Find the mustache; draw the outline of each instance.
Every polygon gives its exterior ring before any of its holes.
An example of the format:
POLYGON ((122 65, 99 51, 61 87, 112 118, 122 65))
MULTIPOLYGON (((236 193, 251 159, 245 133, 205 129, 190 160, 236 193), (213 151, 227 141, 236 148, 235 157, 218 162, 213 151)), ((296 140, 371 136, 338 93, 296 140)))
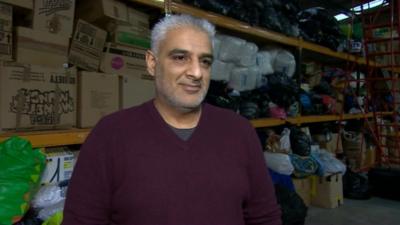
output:
POLYGON ((203 80, 199 79, 189 79, 191 80, 187 80, 179 82, 180 84, 192 86, 203 86, 205 84, 203 80))

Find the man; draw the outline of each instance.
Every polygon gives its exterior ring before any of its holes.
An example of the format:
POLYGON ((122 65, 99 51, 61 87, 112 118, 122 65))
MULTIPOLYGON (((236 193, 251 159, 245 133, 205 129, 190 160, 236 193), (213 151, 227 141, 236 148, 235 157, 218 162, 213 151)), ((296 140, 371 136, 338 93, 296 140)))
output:
POLYGON ((265 165, 259 141, 254 130, 247 120, 230 111, 202 103, 209 85, 212 56, 212 38, 215 32, 214 27, 206 21, 186 15, 172 15, 166 17, 155 26, 152 32, 152 49, 146 53, 148 72, 155 78, 156 98, 139 106, 123 110, 106 117, 97 124, 83 146, 70 183, 64 213, 63 225, 95 224, 164 225, 219 225, 260 224, 277 225, 281 224, 279 208, 276 201, 273 187, 265 165))

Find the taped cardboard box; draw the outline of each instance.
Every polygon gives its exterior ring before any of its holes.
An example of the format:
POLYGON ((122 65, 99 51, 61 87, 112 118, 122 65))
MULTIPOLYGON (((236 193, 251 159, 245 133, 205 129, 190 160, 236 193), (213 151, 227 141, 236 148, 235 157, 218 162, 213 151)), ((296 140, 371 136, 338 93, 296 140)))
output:
POLYGON ((33 25, 33 29, 54 34, 63 35, 61 36, 70 37, 72 34, 73 30, 75 7, 75 0, 60 0, 56 1, 42 0, 35 0, 34 8, 33 25))
POLYGON ((137 48, 120 45, 113 43, 107 43, 105 50, 103 54, 101 63, 100 70, 106 73, 112 73, 122 75, 128 75, 137 72, 137 70, 141 70, 146 67, 146 63, 145 58, 146 50, 139 48, 137 48))
POLYGON ((29 9, 33 9, 33 0, 0 0, 0 2, 6 3, 11 5, 23 8, 29 9))
POLYGON ((68 69, 58 69, 33 65, 3 62, 0 66, 0 130, 27 130, 50 129, 66 128, 75 126, 76 122, 76 69, 72 68, 68 69))
POLYGON ((46 166, 41 178, 41 184, 55 184, 61 181, 70 179, 77 159, 76 155, 72 152, 67 150, 68 148, 63 147, 61 148, 52 148, 46 149, 46 166))
POLYGON ((46 32, 39 31, 24 27, 16 27, 16 62, 21 63, 39 65, 47 67, 63 68, 63 65, 68 62, 68 57, 69 37, 65 37, 60 35, 51 34, 46 32))
POLYGON ((343 204, 343 189, 342 174, 336 174, 326 177, 311 176, 312 181, 311 188, 312 197, 311 198, 311 205, 317 206, 325 208, 334 208, 338 207, 343 204))
POLYGON ((77 14, 77 17, 89 22, 99 24, 97 25, 103 24, 107 24, 111 20, 116 20, 121 21, 128 22, 128 12, 126 4, 122 2, 114 0, 87 0, 83 1, 78 1, 76 10, 77 14))
POLYGON ((103 116, 107 115, 120 109, 120 80, 118 75, 112 74, 108 74, 93 72, 85 72, 83 71, 78 74, 79 85, 78 86, 78 97, 79 101, 78 106, 78 127, 85 128, 89 127, 93 127, 103 116))
POLYGON ((134 106, 139 105, 149 100, 154 98, 155 94, 155 86, 154 81, 152 76, 150 76, 145 68, 140 69, 132 70, 130 74, 123 76, 122 91, 122 108, 128 108, 134 106))
POLYGON ((82 20, 78 20, 73 37, 69 54, 69 62, 74 65, 85 70, 90 71, 98 71, 100 63, 102 53, 107 35, 106 31, 103 30, 93 25, 82 20))
POLYGON ((295 188, 296 193, 301 197, 306 206, 310 206, 311 202, 311 182, 310 178, 306 177, 308 178, 292 178, 293 183, 295 188))
POLYGON ((4 60, 8 61, 12 60, 12 58, 13 44, 12 46, 13 38, 12 32, 13 26, 13 19, 12 21, 13 14, 13 7, 7 4, 4 4, 0 2, 0 60, 4 60))

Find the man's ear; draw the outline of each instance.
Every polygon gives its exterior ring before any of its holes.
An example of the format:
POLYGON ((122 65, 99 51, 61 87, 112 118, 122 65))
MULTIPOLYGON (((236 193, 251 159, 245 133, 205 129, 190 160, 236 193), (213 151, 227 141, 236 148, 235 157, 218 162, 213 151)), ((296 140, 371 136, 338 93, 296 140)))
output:
POLYGON ((154 56, 154 52, 153 54, 150 50, 147 50, 146 53, 146 58, 147 70, 151 76, 154 76, 155 74, 156 61, 156 57, 154 56))

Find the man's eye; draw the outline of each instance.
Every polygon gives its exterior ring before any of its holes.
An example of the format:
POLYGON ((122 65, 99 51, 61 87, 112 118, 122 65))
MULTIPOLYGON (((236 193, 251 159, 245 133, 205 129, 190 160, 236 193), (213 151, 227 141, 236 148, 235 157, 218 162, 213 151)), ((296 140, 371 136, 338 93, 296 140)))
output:
POLYGON ((212 63, 212 60, 208 59, 204 59, 202 60, 201 61, 202 65, 206 68, 207 68, 211 67, 212 63))
POLYGON ((183 62, 187 60, 187 57, 184 55, 173 55, 172 58, 173 60, 179 62, 183 62))

